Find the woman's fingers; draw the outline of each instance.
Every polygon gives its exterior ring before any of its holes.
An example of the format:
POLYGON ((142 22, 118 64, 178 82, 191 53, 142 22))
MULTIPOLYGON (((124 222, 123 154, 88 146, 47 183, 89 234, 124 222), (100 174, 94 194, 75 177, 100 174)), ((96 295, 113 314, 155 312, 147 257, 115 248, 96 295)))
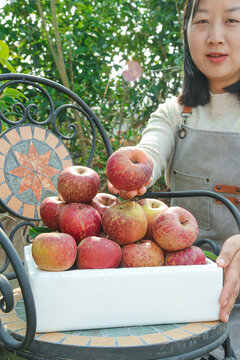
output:
POLYGON ((115 194, 118 194, 120 190, 116 188, 108 181, 108 187, 109 191, 115 194))
POLYGON ((240 287, 240 250, 235 256, 232 261, 230 265, 226 268, 225 269, 225 276, 224 285, 220 298, 220 303, 221 307, 220 314, 220 319, 225 322, 227 321, 230 313, 234 305, 236 298, 238 295, 240 287))
POLYGON ((119 194, 121 198, 125 200, 129 200, 133 198, 137 195, 137 191, 136 190, 130 191, 121 190, 120 192, 119 190, 119 194))
POLYGON ((146 191, 146 187, 144 186, 143 186, 139 189, 128 191, 124 190, 120 190, 116 188, 108 181, 108 187, 109 191, 115 194, 119 194, 121 198, 126 200, 134 198, 135 196, 139 196, 143 195, 146 191))
POLYGON ((240 234, 238 234, 232 236, 225 241, 222 247, 222 249, 217 259, 216 258, 216 263, 220 266, 224 268, 226 268, 230 263, 235 255, 240 249, 240 234))
POLYGON ((216 263, 220 266, 224 268, 225 275, 224 286, 220 298, 220 303, 221 307, 220 314, 220 319, 225 322, 227 321, 230 313, 234 305, 237 296, 239 292, 240 284, 240 235, 235 235, 226 240, 218 257, 216 263))

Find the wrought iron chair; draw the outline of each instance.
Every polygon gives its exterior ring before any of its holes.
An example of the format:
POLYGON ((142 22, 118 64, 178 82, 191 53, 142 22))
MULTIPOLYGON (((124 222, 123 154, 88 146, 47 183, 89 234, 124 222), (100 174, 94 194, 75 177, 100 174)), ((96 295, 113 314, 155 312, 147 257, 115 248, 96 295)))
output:
MULTIPOLYGON (((44 197, 57 194, 56 183, 58 173, 64 168, 74 163, 69 150, 78 140, 79 130, 85 133, 88 152, 85 165, 91 167, 96 150, 106 153, 106 159, 113 151, 106 132, 98 118, 82 99, 65 87, 47 79, 21 74, 1 74, 0 80, 0 205, 22 221, 13 228, 8 236, 3 224, 0 220, 0 251, 6 253, 6 259, 0 271, 0 342, 23 358, 34 359, 115 359, 163 359, 167 360, 186 359, 193 359, 208 353, 223 343, 225 350, 225 359, 234 358, 228 335, 228 325, 220 322, 210 324, 199 332, 175 341, 162 342, 152 327, 145 327, 134 334, 130 329, 110 329, 107 337, 107 329, 103 332, 92 331, 72 333, 36 334, 36 314, 33 294, 22 261, 13 245, 13 240, 19 230, 28 226, 34 227, 40 221, 39 206, 44 197), (16 278, 20 288, 13 291, 9 281, 16 278), (10 261, 14 272, 6 272, 10 261), (18 304, 25 315, 16 312, 18 304), (13 96, 19 99, 16 103, 12 100, 13 96)), ((233 204, 223 196, 207 191, 190 191, 188 192, 146 193, 144 197, 166 198, 192 196, 210 196, 222 201, 229 209, 235 218, 240 230, 240 214, 233 204)), ((79 163, 79 153, 71 151, 74 155, 79 163)), ((82 164, 84 155, 80 155, 82 164)), ((27 241, 31 242, 27 236, 27 241)))

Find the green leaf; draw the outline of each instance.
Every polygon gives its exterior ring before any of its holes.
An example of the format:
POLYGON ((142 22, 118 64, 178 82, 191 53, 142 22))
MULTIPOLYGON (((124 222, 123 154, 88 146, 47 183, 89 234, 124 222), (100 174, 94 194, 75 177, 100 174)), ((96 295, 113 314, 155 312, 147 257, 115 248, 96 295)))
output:
POLYGON ((203 251, 205 255, 205 256, 214 261, 216 261, 216 260, 218 256, 208 251, 204 250, 203 251))
POLYGON ((20 90, 10 88, 6 88, 3 93, 5 95, 10 95, 12 97, 19 99, 23 98, 27 99, 25 95, 19 91, 20 90))
POLYGON ((9 70, 14 73, 16 73, 16 70, 14 68, 5 58, 1 57, 0 56, 0 61, 2 64, 4 66, 9 70))
POLYGON ((6 60, 8 58, 9 54, 9 48, 8 46, 4 41, 0 40, 0 57, 6 60))
POLYGON ((41 227, 37 227, 35 228, 30 228, 29 231, 29 235, 34 239, 40 234, 45 233, 54 232, 55 230, 49 228, 41 227))

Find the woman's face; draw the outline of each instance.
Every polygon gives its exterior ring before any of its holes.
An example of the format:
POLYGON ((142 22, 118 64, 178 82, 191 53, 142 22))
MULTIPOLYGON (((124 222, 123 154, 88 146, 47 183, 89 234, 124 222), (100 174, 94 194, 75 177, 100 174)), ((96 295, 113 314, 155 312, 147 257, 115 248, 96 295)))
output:
POLYGON ((240 79, 240 0, 200 0, 197 11, 192 20, 189 21, 188 28, 188 42, 192 59, 198 68, 208 79, 211 92, 216 93, 223 92, 223 88, 235 82, 240 79))

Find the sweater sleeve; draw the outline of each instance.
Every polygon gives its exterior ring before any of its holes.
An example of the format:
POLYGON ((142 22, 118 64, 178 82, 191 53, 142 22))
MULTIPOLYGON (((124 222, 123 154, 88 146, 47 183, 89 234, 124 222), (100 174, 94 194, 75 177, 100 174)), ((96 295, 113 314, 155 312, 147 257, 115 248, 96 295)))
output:
POLYGON ((172 99, 167 99, 164 104, 160 104, 157 110, 151 114, 147 127, 143 130, 141 141, 136 147, 141 149, 148 153, 152 158, 154 164, 153 175, 153 180, 149 187, 153 185, 161 175, 167 168, 168 163, 174 150, 175 139, 175 135, 177 126, 181 121, 181 105, 178 104, 176 96, 171 98, 172 99))

